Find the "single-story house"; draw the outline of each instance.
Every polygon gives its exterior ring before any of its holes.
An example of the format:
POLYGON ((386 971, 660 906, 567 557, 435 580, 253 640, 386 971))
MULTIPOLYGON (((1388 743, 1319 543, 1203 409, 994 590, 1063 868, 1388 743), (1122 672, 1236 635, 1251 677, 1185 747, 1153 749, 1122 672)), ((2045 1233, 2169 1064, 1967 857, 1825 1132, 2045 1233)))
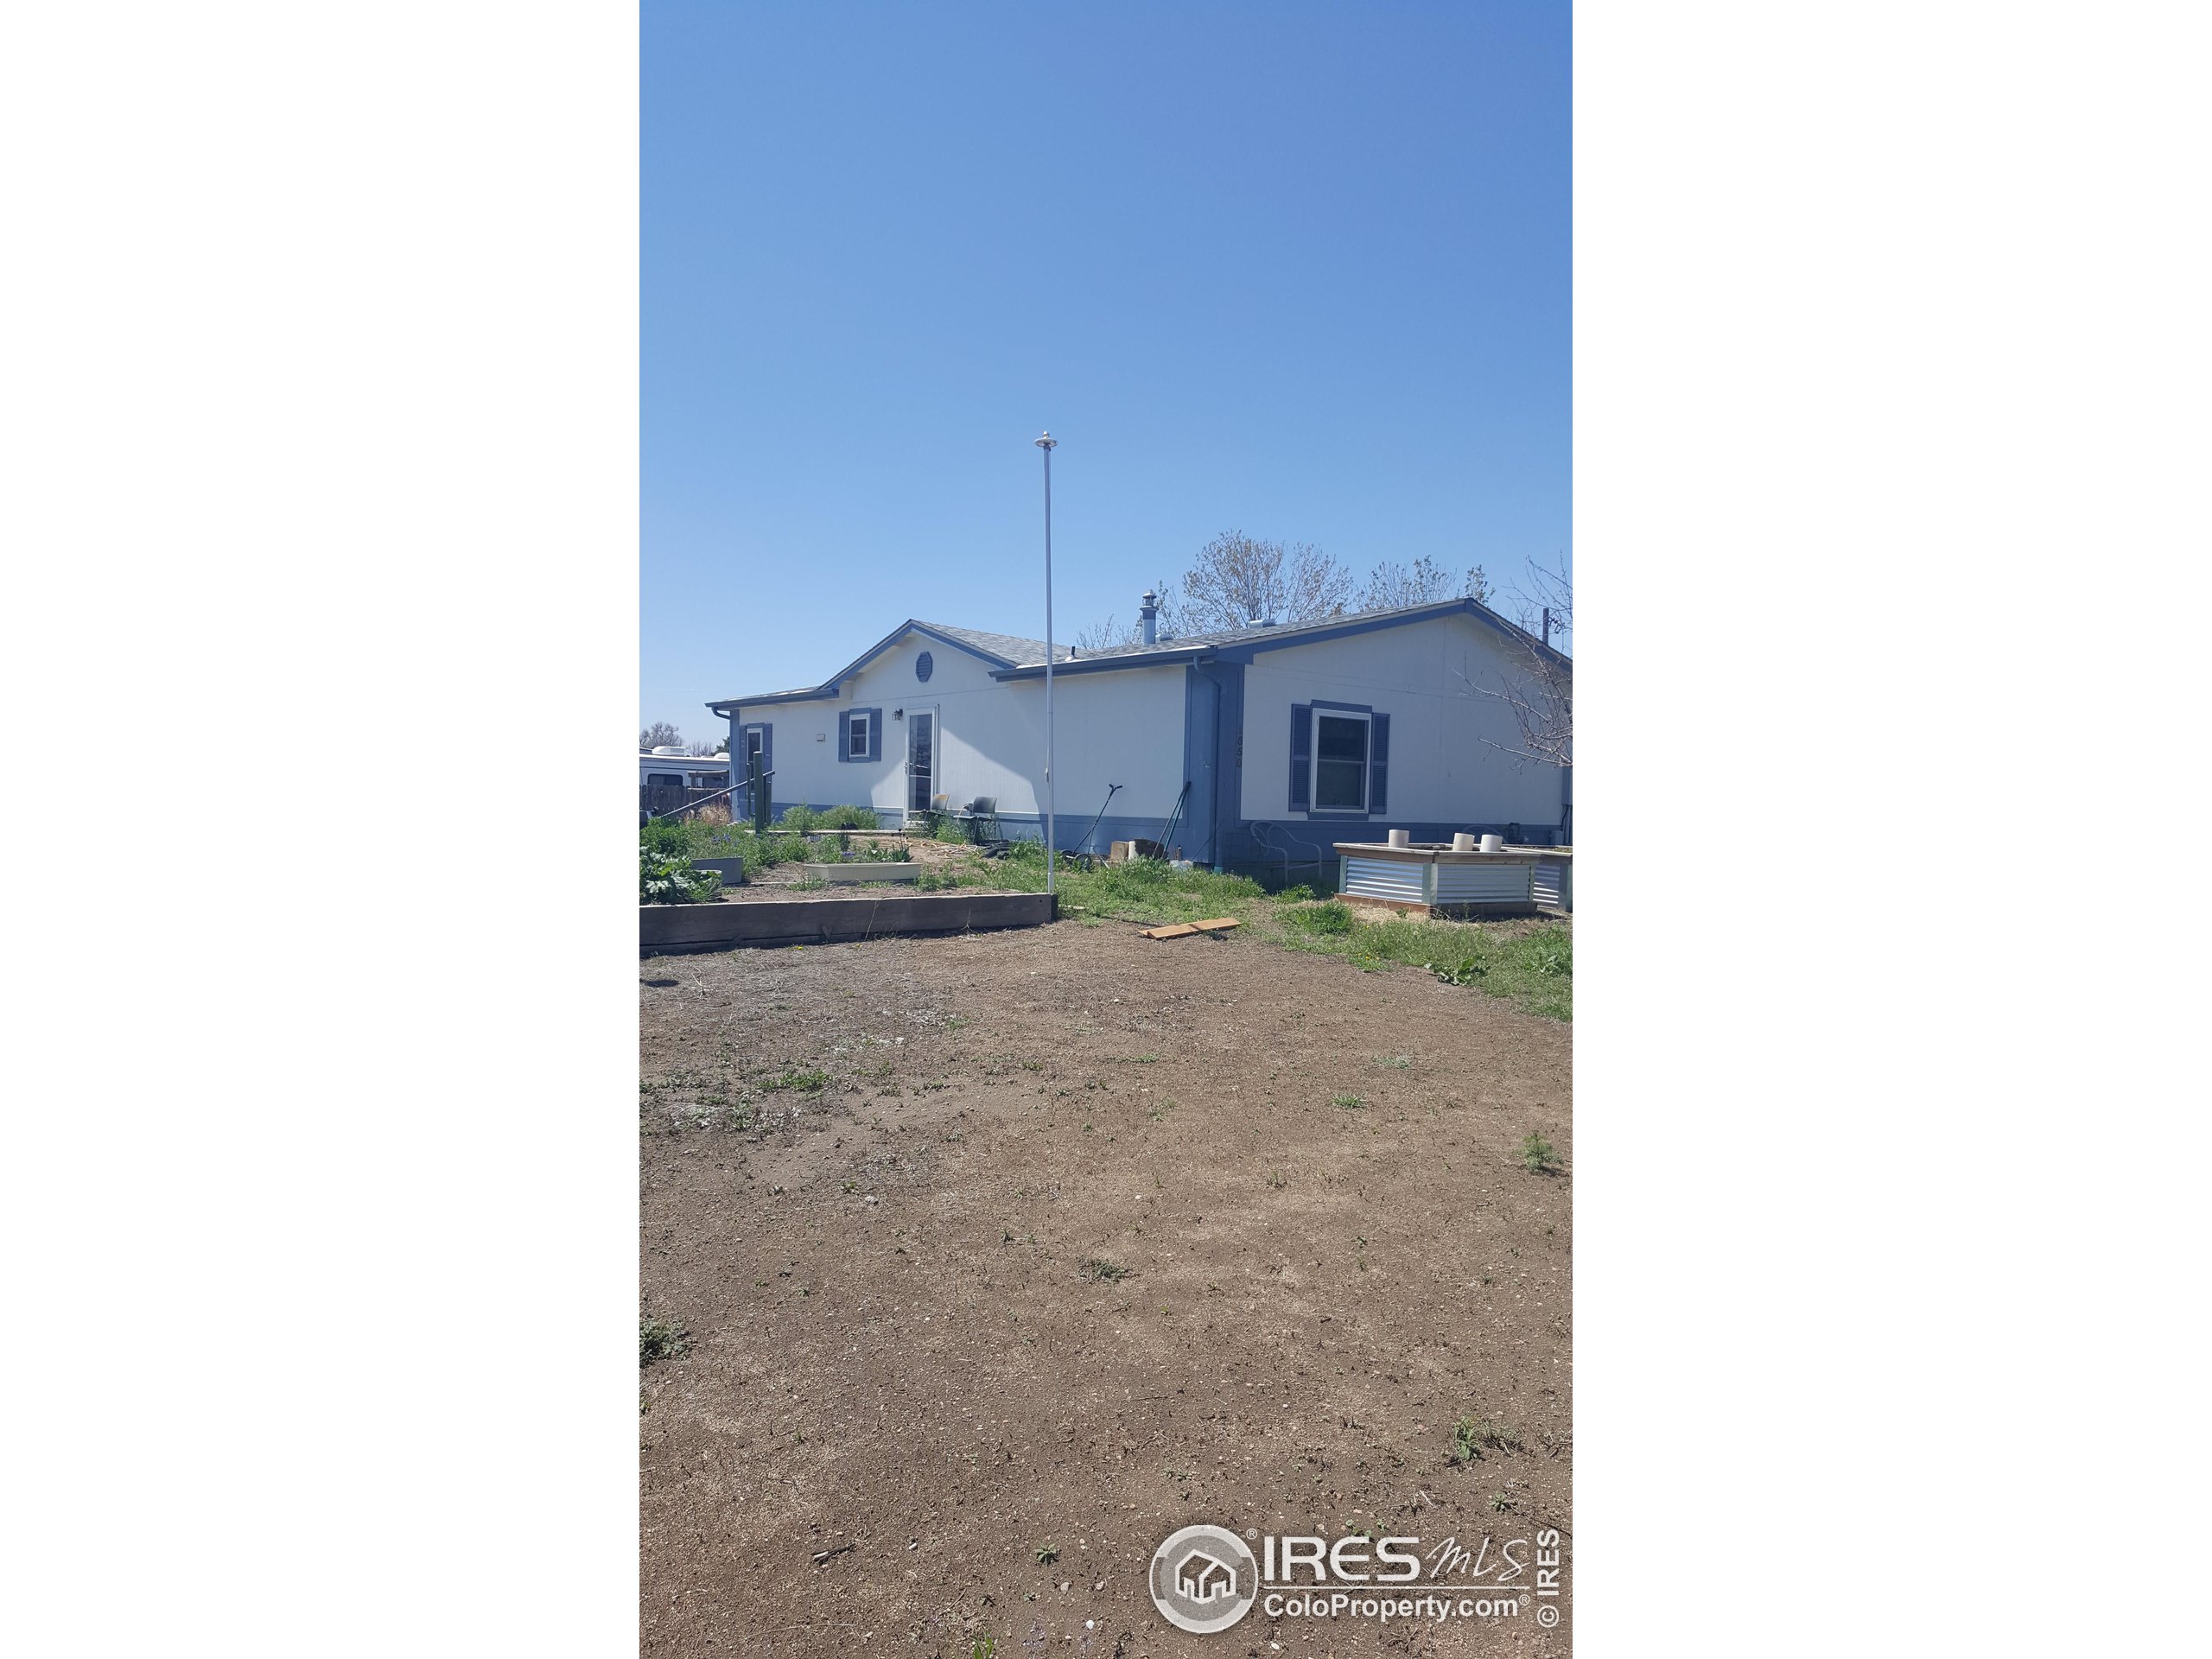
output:
MULTIPOLYGON (((1383 839, 1389 829, 1408 829, 1415 841, 1447 840, 1454 831, 1501 833, 1526 844, 1571 840, 1571 770, 1516 757, 1520 728, 1498 689, 1539 662, 1571 675, 1571 661, 1473 600, 1160 639, 1150 594, 1141 610, 1145 642, 1094 652, 1056 645, 1053 663, 1057 842, 1062 849, 1104 852, 1114 839, 1160 838, 1204 865, 1251 873, 1334 870, 1333 842, 1383 839)), ((1002 835, 1041 837, 1045 800, 1045 645, 1037 640, 909 619, 817 686, 728 698, 707 706, 730 723, 730 754, 741 785, 750 753, 760 753, 774 813, 795 804, 870 806, 887 825, 914 811, 992 801, 1002 835)))

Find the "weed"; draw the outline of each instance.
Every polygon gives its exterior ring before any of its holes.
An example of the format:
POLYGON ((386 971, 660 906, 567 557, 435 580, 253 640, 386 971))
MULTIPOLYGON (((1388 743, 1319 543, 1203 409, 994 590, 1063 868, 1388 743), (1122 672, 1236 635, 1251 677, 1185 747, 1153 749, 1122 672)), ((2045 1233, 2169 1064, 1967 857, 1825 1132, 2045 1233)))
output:
POLYGON ((1452 1451, 1447 1454, 1447 1463, 1459 1467, 1480 1459, 1484 1449, 1510 1451, 1522 1449, 1522 1444, 1516 1433, 1507 1426, 1487 1420, 1478 1421, 1462 1415, 1453 1429, 1452 1451))
POLYGON ((639 1323, 640 1368, 661 1360, 680 1357, 689 1351, 689 1330, 678 1322, 641 1313, 639 1323))
POLYGON ((1377 1056, 1376 1064, 1387 1068, 1403 1070, 1409 1069, 1412 1064, 1411 1057, 1405 1055, 1377 1056))
POLYGON ((1489 1502, 1490 1509, 1501 1513, 1511 1511, 1515 1507, 1515 1501, 1503 1491, 1491 1493, 1489 1502))
POLYGON ((1059 1552, 1056 1544, 1046 1543, 1039 1546, 1034 1552, 1034 1560, 1040 1565, 1051 1565, 1058 1560, 1059 1552))
POLYGON ((1132 1275, 1132 1268, 1103 1258, 1092 1257, 1082 1263, 1081 1271, 1087 1279, 1094 1282, 1105 1281, 1109 1282, 1118 1281, 1132 1275))
POLYGON ((1334 1106, 1341 1109, 1352 1109, 1363 1108, 1366 1103, 1362 1096, 1355 1094, 1338 1094, 1332 1096, 1331 1103, 1334 1106))
POLYGON ((1279 1190, 1285 1186, 1287 1181, 1280 1170, 1271 1171, 1267 1179, 1267 1184, 1270 1188, 1279 1190))
POLYGON ((830 1080, 827 1071, 817 1069, 787 1068, 781 1075, 761 1081, 760 1086, 765 1092, 793 1090, 809 1093, 819 1092, 826 1087, 830 1080))
POLYGON ((796 889, 805 891, 817 891, 827 887, 829 884, 826 878, 810 874, 801 876, 793 885, 796 889))
POLYGON ((1520 1160, 1525 1168, 1533 1173, 1549 1173, 1556 1168, 1554 1146, 1534 1131, 1524 1138, 1519 1151, 1520 1160))
POLYGON ((1356 925, 1353 912, 1341 902, 1332 899, 1323 903, 1303 906, 1281 915, 1282 925, 1311 934, 1349 935, 1356 925))

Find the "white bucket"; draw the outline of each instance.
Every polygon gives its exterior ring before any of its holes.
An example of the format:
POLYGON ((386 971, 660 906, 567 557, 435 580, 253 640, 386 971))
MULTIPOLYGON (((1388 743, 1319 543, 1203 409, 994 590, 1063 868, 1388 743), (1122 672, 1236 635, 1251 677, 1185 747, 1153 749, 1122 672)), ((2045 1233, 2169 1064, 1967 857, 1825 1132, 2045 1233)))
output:
POLYGON ((1477 842, 1475 836, 1470 832, 1455 832, 1452 842, 1452 850, 1456 852, 1469 852, 1476 849, 1477 842))
POLYGON ((1481 839, 1480 850, 1484 853, 1497 853, 1503 851, 1505 844, 1503 836, 1497 834, 1484 834, 1481 839))
POLYGON ((1388 833, 1388 845, 1396 848, 1403 848, 1410 845, 1410 836, 1408 830, 1392 829, 1388 833))

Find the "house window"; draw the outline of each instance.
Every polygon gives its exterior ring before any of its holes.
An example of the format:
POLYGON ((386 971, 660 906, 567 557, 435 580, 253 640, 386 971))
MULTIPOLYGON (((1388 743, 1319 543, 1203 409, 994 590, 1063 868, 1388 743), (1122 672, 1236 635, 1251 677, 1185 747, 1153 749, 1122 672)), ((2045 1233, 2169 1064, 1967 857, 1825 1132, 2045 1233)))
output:
POLYGON ((866 760, 870 753, 870 715, 864 713, 855 713, 849 719, 848 753, 849 759, 866 760))
POLYGON ((1311 798, 1316 810, 1366 810, 1370 724, 1370 715, 1316 709, 1311 798))
POLYGON ((649 786, 657 787, 680 788, 683 786, 683 775, 679 772, 652 772, 647 774, 645 781, 649 786))

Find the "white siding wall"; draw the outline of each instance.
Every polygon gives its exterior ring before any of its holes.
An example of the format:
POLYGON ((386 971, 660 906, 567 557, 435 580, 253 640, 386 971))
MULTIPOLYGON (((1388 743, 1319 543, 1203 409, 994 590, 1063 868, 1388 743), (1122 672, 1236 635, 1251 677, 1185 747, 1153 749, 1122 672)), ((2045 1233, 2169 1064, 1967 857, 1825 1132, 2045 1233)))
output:
MULTIPOLYGON (((938 715, 934 791, 958 806, 978 796, 994 796, 1002 814, 1043 812, 1044 699, 1042 681, 995 682, 986 663, 954 646, 910 633, 844 683, 836 700, 760 707, 741 712, 742 722, 766 721, 773 725, 776 776, 771 793, 779 804, 803 801, 814 805, 868 804, 887 811, 905 809, 908 721, 892 718, 894 710, 930 709, 938 715), (880 761, 841 763, 836 752, 840 715, 853 708, 880 708, 884 722, 880 761), (925 683, 915 677, 915 660, 925 648, 932 658, 932 677, 925 683)), ((1182 782, 1184 670, 1179 666, 1056 677, 1054 690, 1058 813, 1095 815, 1110 782, 1124 785, 1114 799, 1113 813, 1166 818, 1182 782)))
POLYGON ((1555 824, 1561 815, 1563 777, 1557 768, 1514 759, 1484 742, 1516 743, 1517 728, 1510 708, 1497 698, 1471 694, 1468 683, 1494 690, 1511 664, 1510 652, 1490 627, 1463 615, 1261 652, 1246 670, 1243 810, 1245 818, 1279 820, 1304 817, 1289 810, 1291 708, 1317 699, 1369 706, 1390 716, 1388 808, 1376 823, 1519 822, 1530 828, 1555 824))

